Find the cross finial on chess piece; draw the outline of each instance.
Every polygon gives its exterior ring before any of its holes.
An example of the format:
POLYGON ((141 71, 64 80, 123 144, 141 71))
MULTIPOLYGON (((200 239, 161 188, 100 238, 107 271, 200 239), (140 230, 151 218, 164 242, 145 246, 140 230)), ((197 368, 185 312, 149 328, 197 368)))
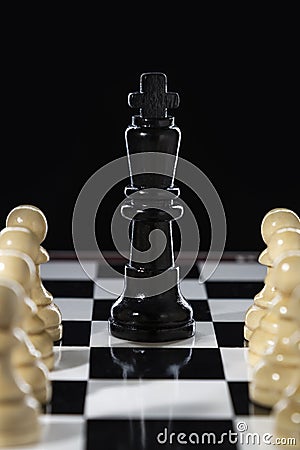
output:
POLYGON ((179 96, 177 93, 167 92, 167 78, 165 74, 158 72, 151 72, 147 73, 143 73, 140 78, 140 92, 130 93, 128 99, 129 106, 133 108, 140 108, 140 117, 147 119, 156 118, 158 119, 167 117, 168 113, 168 109, 176 109, 179 105, 179 96))

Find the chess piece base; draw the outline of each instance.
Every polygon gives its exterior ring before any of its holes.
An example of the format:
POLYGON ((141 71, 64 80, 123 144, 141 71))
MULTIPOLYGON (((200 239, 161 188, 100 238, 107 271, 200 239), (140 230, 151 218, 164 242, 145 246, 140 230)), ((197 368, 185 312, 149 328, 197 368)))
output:
POLYGON ((140 342, 163 342, 186 339, 192 337, 195 333, 195 322, 196 321, 192 320, 186 324, 172 328, 161 328, 155 327, 139 328, 128 325, 121 324, 110 318, 109 321, 109 329, 112 336, 125 340, 140 342))
MULTIPOLYGON (((171 268, 164 272, 164 286, 171 285, 170 289, 156 293, 156 295, 149 295, 151 289, 147 291, 147 282, 149 278, 130 278, 130 274, 139 275, 138 271, 131 267, 125 266, 125 288, 122 294, 113 305, 111 311, 111 316, 109 319, 109 330, 112 336, 127 340, 140 342, 162 342, 186 339, 192 337, 195 333, 195 322, 193 318, 193 310, 181 293, 179 287, 179 269, 176 267, 171 268)), ((153 280, 150 278, 150 284, 148 288, 153 280)))

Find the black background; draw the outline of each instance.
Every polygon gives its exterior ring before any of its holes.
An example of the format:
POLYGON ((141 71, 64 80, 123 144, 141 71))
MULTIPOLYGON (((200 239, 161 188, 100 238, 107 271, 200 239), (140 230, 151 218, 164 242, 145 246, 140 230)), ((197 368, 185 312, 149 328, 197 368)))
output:
MULTIPOLYGON (((189 20, 184 19, 181 9, 171 8, 167 16, 170 20, 155 20, 154 8, 142 12, 128 4, 129 18, 119 10, 117 20, 111 13, 96 14, 92 11, 77 11, 76 20, 70 12, 55 11, 39 12, 39 21, 27 11, 25 23, 19 10, 17 23, 13 17, 5 38, 2 62, 2 147, 0 191, 1 227, 5 226, 5 219, 11 208, 23 203, 34 204, 43 210, 48 220, 49 230, 44 246, 49 250, 72 250, 72 213, 78 195, 84 184, 95 171, 126 152, 124 134, 133 113, 127 103, 128 93, 138 90, 140 73, 160 70, 168 76, 168 89, 180 94, 180 107, 175 111, 176 123, 182 133, 180 155, 200 168, 216 187, 223 204, 228 225, 226 249, 236 251, 256 251, 264 248, 260 233, 261 220, 267 211, 276 207, 289 207, 299 214, 299 84, 297 30, 293 22, 294 12, 280 9, 268 11, 217 10, 209 14, 204 11, 192 22, 195 11, 189 11, 189 20), (135 21, 131 14, 133 8, 139 18, 149 17, 149 21, 135 21)), ((123 197, 123 183, 115 187, 100 207, 97 218, 97 231, 100 248, 108 250, 113 249, 109 228, 112 213, 123 197)), ((181 186, 181 198, 191 207, 200 225, 202 240, 200 250, 209 248, 210 230, 204 207, 186 186, 181 186)))

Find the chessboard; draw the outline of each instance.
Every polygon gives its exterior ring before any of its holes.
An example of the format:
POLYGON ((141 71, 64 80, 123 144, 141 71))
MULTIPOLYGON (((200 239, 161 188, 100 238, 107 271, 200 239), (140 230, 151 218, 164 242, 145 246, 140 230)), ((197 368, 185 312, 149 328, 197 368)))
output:
MULTIPOLYGON (((273 426, 272 416, 269 410, 256 406, 249 401, 248 386, 251 377, 247 364, 247 347, 243 334, 245 312, 263 286, 266 268, 257 262, 257 255, 239 254, 225 254, 212 276, 204 283, 199 282, 200 269, 203 262, 200 256, 188 274, 181 282, 181 290, 193 309, 196 322, 196 335, 188 340, 155 344, 136 343, 114 338, 108 334, 108 320, 112 304, 123 287, 121 278, 107 278, 96 260, 88 258, 89 274, 93 273, 96 282, 89 278, 77 259, 67 255, 50 253, 50 261, 42 266, 41 274, 44 286, 53 294, 55 302, 61 310, 63 319, 63 339, 55 348, 56 361, 54 370, 50 373, 53 391, 51 402, 45 408, 41 418, 43 429, 42 441, 29 449, 42 450, 58 449, 71 450, 135 450, 167 448, 173 449, 214 448, 247 449, 270 448, 273 426), (268 445, 262 441, 266 433, 270 439, 268 445)), ((121 273, 122 266, 116 257, 109 262, 121 273)))

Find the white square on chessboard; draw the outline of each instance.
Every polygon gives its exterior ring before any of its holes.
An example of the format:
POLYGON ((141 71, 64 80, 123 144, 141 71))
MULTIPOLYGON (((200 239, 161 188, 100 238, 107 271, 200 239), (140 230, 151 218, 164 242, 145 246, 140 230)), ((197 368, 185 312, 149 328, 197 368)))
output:
POLYGON ((75 347, 63 346, 58 348, 54 346, 54 351, 58 356, 57 361, 53 370, 49 374, 50 380, 67 380, 88 380, 89 374, 89 363, 90 347, 75 347))
MULTIPOLYGON (((251 416, 238 416, 234 421, 233 425, 234 431, 237 435, 236 437, 238 450, 266 450, 271 448, 278 449, 277 445, 271 444, 276 440, 273 415, 263 416, 255 415, 255 417, 251 416)), ((283 445, 279 448, 294 448, 283 445)))
POLYGON ((211 313, 212 318, 214 322, 243 322, 245 319, 245 315, 248 308, 253 304, 253 300, 249 299, 227 299, 224 298, 220 299, 209 299, 208 301, 211 313))
POLYGON ((209 261, 204 265, 202 261, 198 263, 198 267, 201 275, 201 279, 213 281, 263 281, 266 275, 266 267, 262 265, 257 262, 249 262, 227 261, 221 261, 215 269, 215 263, 209 261))
MULTIPOLYGON (((68 450, 84 450, 85 446, 85 421, 82 416, 70 415, 41 415, 41 421, 43 429, 43 435, 40 443, 29 447, 25 445, 24 450, 55 450, 59 449, 68 450)), ((21 450, 19 446, 17 450, 21 450)), ((9 450, 12 450, 11 446, 9 450)))
POLYGON ((195 336, 191 338, 179 341, 174 341, 162 343, 148 343, 142 342, 140 343, 119 339, 110 335, 108 331, 108 325, 106 321, 93 321, 91 331, 91 347, 147 347, 170 348, 216 348, 218 346, 212 322, 196 322, 196 329, 195 336))
POLYGON ((196 279, 183 279, 181 283, 180 284, 180 289, 183 295, 186 299, 193 299, 195 300, 208 299, 206 290, 205 285, 199 282, 198 278, 196 279))
POLYGON ((232 417, 233 413, 230 395, 226 380, 129 380, 90 380, 88 384, 85 408, 85 414, 87 418, 110 418, 155 419, 227 419, 232 417))
POLYGON ((78 415, 58 415, 42 414, 40 417, 40 421, 42 429, 42 435, 40 440, 38 443, 30 445, 20 446, 1 447, 1 450, 58 450, 85 450, 85 421, 83 417, 78 415))
POLYGON ((50 260, 49 262, 40 266, 42 279, 49 280, 53 279, 56 280, 60 279, 67 280, 84 280, 95 279, 98 265, 97 262, 89 261, 83 261, 84 270, 81 264, 77 261, 68 261, 50 260))
POLYGON ((116 299, 122 292, 124 288, 124 278, 120 276, 121 277, 109 278, 96 278, 94 286, 94 299, 116 299))
POLYGON ((251 379, 251 371, 247 359, 248 352, 248 348, 235 348, 221 347, 220 349, 226 381, 236 381, 249 382, 251 379))
POLYGON ((85 321, 83 320, 89 321, 92 319, 93 305, 93 299, 87 298, 55 298, 55 303, 60 309, 62 316, 63 320, 76 321, 85 321))

